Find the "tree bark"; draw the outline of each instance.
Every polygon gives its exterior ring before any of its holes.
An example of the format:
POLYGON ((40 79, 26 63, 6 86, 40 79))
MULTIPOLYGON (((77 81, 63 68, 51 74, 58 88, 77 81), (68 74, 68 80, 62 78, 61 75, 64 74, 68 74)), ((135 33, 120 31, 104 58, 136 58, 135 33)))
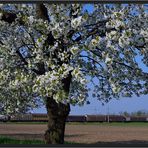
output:
POLYGON ((46 132, 45 133, 45 140, 46 144, 62 144, 64 143, 64 139, 65 125, 66 119, 70 111, 70 105, 68 104, 57 103, 53 98, 47 98, 46 103, 47 112, 48 118, 48 128, 46 132))
MULTIPOLYGON (((66 120, 70 111, 70 104, 57 103, 53 98, 47 98, 46 102, 46 106, 48 118, 48 128, 46 132, 45 133, 45 142, 48 144, 63 144, 64 142, 64 138, 65 126, 66 120)), ((64 91, 68 93, 69 93, 70 85, 72 76, 70 71, 68 76, 62 80, 63 86, 64 91)))

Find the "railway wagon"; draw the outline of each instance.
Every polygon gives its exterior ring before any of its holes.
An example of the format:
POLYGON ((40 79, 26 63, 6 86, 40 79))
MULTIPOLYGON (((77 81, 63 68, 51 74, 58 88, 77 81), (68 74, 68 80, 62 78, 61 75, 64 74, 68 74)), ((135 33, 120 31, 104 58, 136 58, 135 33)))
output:
POLYGON ((130 119, 131 122, 143 122, 148 121, 147 118, 148 117, 140 116, 131 116, 130 119))
POLYGON ((32 121, 45 122, 49 121, 48 120, 48 118, 47 114, 32 114, 32 121))
MULTIPOLYGON (((107 121, 112 122, 141 122, 139 121, 143 122, 147 122, 146 121, 148 122, 148 117, 131 116, 125 117, 126 116, 116 115, 70 115, 68 116, 66 121, 69 122, 109 122, 107 121)), ((35 113, 31 114, 17 114, 13 116, 12 115, 9 121, 16 122, 14 121, 19 122, 19 121, 22 122, 24 121, 28 122, 26 121, 35 122, 47 122, 48 120, 47 114, 44 114, 35 113)))
MULTIPOLYGON (((81 115, 70 115, 68 116, 66 121, 69 122, 82 122, 86 121, 85 116, 81 115)), ((32 121, 43 121, 44 122, 48 121, 48 119, 47 114, 32 114, 32 121)))
POLYGON ((110 115, 106 117, 106 121, 110 120, 108 121, 110 122, 122 122, 126 121, 126 117, 119 115, 110 115))
POLYGON ((86 115, 86 121, 89 122, 105 122, 106 120, 106 116, 104 115, 86 115))
POLYGON ((15 122, 24 121, 32 121, 32 114, 16 114, 18 115, 11 116, 11 117, 10 121, 14 122, 13 121, 15 122))
POLYGON ((1 121, 4 122, 10 121, 10 116, 8 115, 0 115, 0 123, 1 121))
POLYGON ((66 120, 68 122, 85 122, 86 121, 86 117, 83 115, 69 115, 66 120))

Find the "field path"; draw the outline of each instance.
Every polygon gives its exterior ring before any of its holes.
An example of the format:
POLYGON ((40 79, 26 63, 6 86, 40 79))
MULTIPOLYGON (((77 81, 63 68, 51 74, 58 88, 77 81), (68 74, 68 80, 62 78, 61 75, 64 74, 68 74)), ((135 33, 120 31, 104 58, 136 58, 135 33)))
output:
MULTIPOLYGON (((131 142, 133 141, 144 142, 148 143, 148 126, 140 126, 142 127, 136 126, 110 126, 92 125, 66 125, 65 138, 66 141, 69 141, 81 143, 89 143, 108 142, 131 142)), ((21 139, 43 139, 43 136, 47 126, 46 124, 12 124, 0 123, 0 135, 5 135, 18 138, 21 139)))

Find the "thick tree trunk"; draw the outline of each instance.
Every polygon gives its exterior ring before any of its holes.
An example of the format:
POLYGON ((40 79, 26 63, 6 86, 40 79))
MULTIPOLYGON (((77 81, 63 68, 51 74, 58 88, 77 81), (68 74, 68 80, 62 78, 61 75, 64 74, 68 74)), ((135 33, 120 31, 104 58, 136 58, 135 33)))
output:
POLYGON ((62 144, 64 143, 64 139, 65 125, 66 119, 70 111, 70 106, 68 103, 67 105, 60 103, 56 103, 56 101, 51 98, 48 98, 46 104, 47 111, 48 117, 48 128, 46 132, 45 133, 45 142, 48 144, 62 144))
MULTIPOLYGON (((47 144, 62 144, 64 143, 64 139, 65 125, 66 119, 70 111, 70 104, 57 103, 53 98, 47 98, 46 102, 46 106, 48 117, 48 129, 45 134, 45 140, 47 144)), ((71 78, 72 78, 71 71, 68 76, 62 80, 63 86, 63 90, 67 93, 69 93, 71 78)))

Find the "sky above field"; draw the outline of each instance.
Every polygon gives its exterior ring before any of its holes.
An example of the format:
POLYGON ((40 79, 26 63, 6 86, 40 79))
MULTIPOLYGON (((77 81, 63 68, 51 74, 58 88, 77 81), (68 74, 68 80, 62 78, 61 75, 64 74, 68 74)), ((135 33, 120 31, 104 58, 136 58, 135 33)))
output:
MULTIPOLYGON (((138 97, 133 96, 132 98, 120 98, 120 100, 113 99, 108 103, 103 106, 102 106, 101 102, 100 102, 95 99, 91 99, 90 98, 91 102, 89 105, 85 105, 81 107, 77 106, 71 106, 71 110, 70 114, 72 115, 76 115, 95 114, 120 114, 118 113, 126 111, 129 112, 134 112, 140 110, 144 110, 148 111, 148 95, 144 96, 138 97)), ((46 113, 46 111, 45 107, 43 107, 39 109, 34 109, 32 113, 46 113)))
MULTIPOLYGON (((80 107, 78 106, 71 106, 71 110, 70 114, 74 115, 89 114, 120 114, 118 113, 126 111, 128 112, 132 112, 140 110, 144 110, 148 111, 148 95, 138 97, 134 96, 130 98, 120 98, 119 100, 113 99, 108 103, 103 106, 102 103, 97 100, 93 98, 89 98, 89 100, 92 102, 88 105, 85 105, 80 107)), ((137 57, 137 59, 136 59, 139 65, 143 70, 143 71, 148 72, 148 67, 145 66, 141 61, 141 57, 137 57)), ((34 109, 33 112, 36 113, 46 113, 46 111, 45 107, 43 107, 39 109, 34 109)), ((93 6, 90 4, 89 4, 85 6, 85 10, 86 9, 91 13, 93 10, 93 6)))

